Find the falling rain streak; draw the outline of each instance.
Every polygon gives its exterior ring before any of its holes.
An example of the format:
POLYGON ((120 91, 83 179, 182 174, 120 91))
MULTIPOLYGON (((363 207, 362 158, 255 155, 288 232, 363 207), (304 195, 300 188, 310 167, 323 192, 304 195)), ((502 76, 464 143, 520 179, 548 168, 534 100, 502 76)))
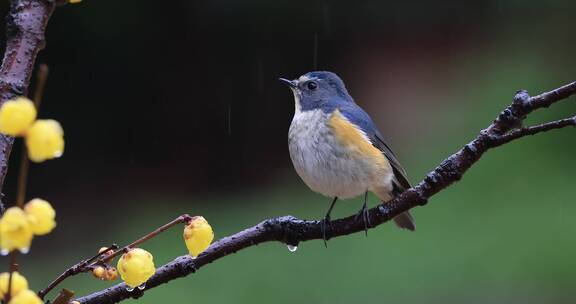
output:
POLYGON ((228 135, 231 135, 232 131, 231 124, 231 106, 228 106, 227 111, 227 129, 228 135))
POLYGON ((314 36, 314 42, 313 65, 313 70, 317 70, 318 68, 318 33, 315 33, 314 36))

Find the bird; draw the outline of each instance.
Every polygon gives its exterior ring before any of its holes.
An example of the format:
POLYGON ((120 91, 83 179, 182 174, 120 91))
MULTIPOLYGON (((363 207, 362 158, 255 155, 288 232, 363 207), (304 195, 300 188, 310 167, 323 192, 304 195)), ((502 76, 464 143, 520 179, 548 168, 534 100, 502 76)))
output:
MULTIPOLYGON (((364 194, 364 202, 357 216, 362 216, 366 233, 370 225, 367 206, 368 192, 373 192, 384 204, 411 187, 405 170, 370 117, 353 99, 339 76, 330 71, 312 71, 292 80, 281 78, 279 80, 290 87, 294 95, 295 107, 294 115, 288 133, 288 144, 290 157, 297 173, 303 181, 311 190, 331 198, 329 209, 321 222, 324 241, 326 242, 326 225, 331 223, 330 215, 338 199, 350 199, 364 194)), ((407 211, 393 218, 398 227, 412 231, 416 228, 413 216, 407 211)))

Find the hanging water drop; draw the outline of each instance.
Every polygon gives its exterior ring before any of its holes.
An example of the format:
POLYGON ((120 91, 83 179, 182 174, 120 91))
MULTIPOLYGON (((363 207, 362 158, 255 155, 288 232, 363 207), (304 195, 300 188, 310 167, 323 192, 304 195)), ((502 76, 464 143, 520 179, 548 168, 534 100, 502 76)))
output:
POLYGON ((138 286, 139 291, 140 290, 144 290, 146 288, 146 284, 145 283, 138 286))
POLYGON ((0 254, 3 256, 7 256, 10 252, 9 250, 3 249, 0 251, 0 254))
POLYGON ((288 244, 287 247, 290 252, 294 252, 297 251, 298 247, 299 246, 293 245, 288 244))
POLYGON ((131 292, 135 289, 133 287, 127 286, 126 289, 128 292, 131 292))
POLYGON ((24 247, 19 250, 22 254, 26 254, 29 253, 30 249, 29 247, 24 247))

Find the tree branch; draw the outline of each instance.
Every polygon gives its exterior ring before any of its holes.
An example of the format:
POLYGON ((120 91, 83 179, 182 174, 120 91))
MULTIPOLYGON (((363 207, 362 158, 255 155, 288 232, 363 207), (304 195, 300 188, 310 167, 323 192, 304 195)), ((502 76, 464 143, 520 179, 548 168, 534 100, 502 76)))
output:
MULTIPOLYGON (((6 38, 7 40, 6 49, 0 70, 0 106, 6 101, 18 96, 26 95, 27 93, 36 57, 39 51, 44 48, 45 42, 45 29, 48 21, 54 9, 55 5, 54 1, 44 0, 12 0, 9 13, 6 19, 6 38)), ((13 137, 0 134, 0 193, 1 193, 8 167, 8 162, 14 139, 13 137)), ((2 214, 4 207, 0 201, 0 214, 2 214)))
POLYGON ((573 117, 562 119, 534 126, 520 128, 500 137, 495 143, 496 147, 502 145, 519 138, 530 135, 535 135, 539 133, 546 132, 551 130, 558 129, 570 126, 576 126, 576 116, 573 117))
MULTIPOLYGON (((419 183, 391 201, 369 210, 370 228, 375 227, 416 206, 425 205, 430 197, 462 178, 460 177, 490 149, 523 137, 554 129, 575 125, 576 119, 570 118, 527 128, 518 128, 523 120, 532 112, 538 109, 547 107, 576 93, 576 81, 551 91, 532 97, 525 91, 518 91, 512 104, 502 111, 489 127, 481 131, 479 135, 457 152, 446 159, 419 183)), ((155 274, 146 284, 148 290, 167 282, 193 273, 202 266, 243 249, 268 241, 276 241, 297 247, 299 242, 323 238, 320 221, 300 220, 289 215, 266 220, 254 226, 213 243, 205 252, 195 259, 188 256, 181 256, 157 269, 155 274)), ((126 289, 126 285, 122 283, 77 299, 82 304, 101 304, 116 303, 129 298, 139 298, 144 292, 137 289, 129 293, 126 289)), ((329 238, 346 235, 364 230, 364 223, 354 215, 333 221, 327 228, 326 235, 329 238)))

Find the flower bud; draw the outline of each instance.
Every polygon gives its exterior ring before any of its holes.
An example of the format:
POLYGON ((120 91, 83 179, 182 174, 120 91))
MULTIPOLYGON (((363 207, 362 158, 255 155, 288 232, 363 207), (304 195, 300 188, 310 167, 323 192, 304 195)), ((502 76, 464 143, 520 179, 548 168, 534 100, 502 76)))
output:
POLYGON ((35 162, 42 162, 46 160, 59 157, 63 154, 64 146, 63 129, 57 121, 53 120, 37 120, 28 131, 26 137, 26 143, 28 150, 29 159, 35 162))
MULTIPOLYGON (((22 291, 28 289, 28 283, 25 277, 17 272, 13 272, 12 275, 11 294, 10 292, 11 298, 18 294, 22 291)), ((0 275, 0 300, 3 300, 8 293, 10 273, 6 272, 1 274, 0 275)))
POLYGON ((200 216, 196 216, 189 221, 184 230, 183 236, 190 255, 194 258, 196 257, 205 250, 209 247, 214 237, 213 231, 211 227, 204 217, 200 216))
POLYGON ((30 290, 23 290, 23 291, 19 293, 10 300, 8 304, 43 304, 43 301, 38 297, 36 293, 30 290))
POLYGON ((24 210, 26 212, 29 223, 32 230, 36 235, 43 235, 47 234, 53 230, 56 225, 55 218, 55 211, 48 201, 37 198, 32 200, 25 205, 24 210))
POLYGON ((113 281, 117 279, 118 275, 118 273, 117 269, 113 267, 110 267, 106 269, 105 278, 105 280, 109 281, 113 281))
POLYGON ((117 264, 117 267, 122 279, 130 288, 134 288, 146 282, 155 272, 155 267, 153 261, 153 256, 147 251, 139 248, 129 249, 129 251, 122 255, 117 264))
POLYGON ((37 112, 33 102, 24 97, 18 97, 18 98, 5 102, 3 106, 0 109, 0 132, 12 136, 19 136, 24 134, 29 129, 36 118, 37 112))
POLYGON ((30 247, 33 236, 33 231, 27 219, 25 212, 21 209, 17 207, 8 208, 0 220, 0 248, 3 254, 7 254, 9 252, 17 249, 24 253, 27 253, 30 247))
POLYGON ((99 279, 104 280, 105 279, 106 271, 104 267, 100 266, 95 266, 97 267, 93 268, 92 273, 94 277, 99 279))

